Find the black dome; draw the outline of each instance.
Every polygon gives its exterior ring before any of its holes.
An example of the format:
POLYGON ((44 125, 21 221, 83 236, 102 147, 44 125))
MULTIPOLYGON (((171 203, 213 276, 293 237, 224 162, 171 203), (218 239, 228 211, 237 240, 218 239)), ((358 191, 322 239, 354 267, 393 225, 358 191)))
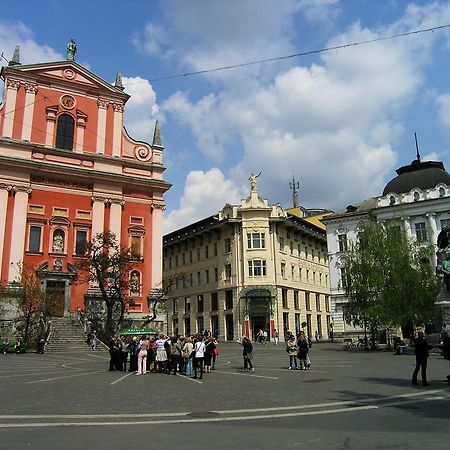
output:
POLYGON ((397 194, 409 192, 414 188, 425 189, 434 188, 437 184, 442 183, 450 186, 450 175, 446 172, 442 162, 434 161, 427 161, 423 162, 419 160, 414 160, 410 165, 401 167, 396 171, 398 175, 390 181, 388 182, 383 191, 383 197, 390 193, 397 193, 397 194))

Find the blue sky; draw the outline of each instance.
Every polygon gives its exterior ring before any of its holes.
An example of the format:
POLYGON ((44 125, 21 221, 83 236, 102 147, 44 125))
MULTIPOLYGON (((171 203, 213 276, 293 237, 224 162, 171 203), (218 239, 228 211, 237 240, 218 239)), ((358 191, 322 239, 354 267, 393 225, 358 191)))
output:
POLYGON ((289 183, 293 176, 300 182, 300 203, 307 207, 320 207, 336 210, 371 196, 379 195, 387 181, 395 175, 395 169, 415 158, 414 131, 418 134, 421 153, 424 158, 441 160, 450 171, 450 28, 433 32, 281 61, 162 81, 150 81, 163 77, 279 56, 450 24, 450 2, 374 0, 135 0, 131 2, 39 0, 23 2, 19 8, 15 2, 5 2, 0 19, 0 51, 9 59, 16 44, 20 45, 22 63, 32 63, 64 59, 66 43, 73 36, 78 46, 77 61, 106 80, 113 82, 117 71, 122 73, 127 92, 132 95, 125 112, 125 124, 132 137, 150 140, 156 118, 160 119, 166 169, 165 179, 174 185, 166 195, 165 233, 215 213, 226 203, 235 203, 248 194, 250 172, 260 172, 259 193, 271 202, 291 206, 289 183))

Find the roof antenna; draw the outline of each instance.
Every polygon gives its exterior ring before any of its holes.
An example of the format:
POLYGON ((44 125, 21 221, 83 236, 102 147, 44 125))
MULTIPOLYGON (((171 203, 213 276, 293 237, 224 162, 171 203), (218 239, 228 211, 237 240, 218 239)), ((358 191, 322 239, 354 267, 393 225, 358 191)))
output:
POLYGON ((418 144, 416 131, 414 134, 415 138, 416 150, 416 158, 419 163, 420 161, 420 156, 418 144))
POLYGON ((298 195, 299 183, 298 181, 296 182, 293 174, 292 184, 291 181, 289 184, 290 188, 293 192, 292 196, 293 198, 293 206, 294 208, 298 207, 298 195))

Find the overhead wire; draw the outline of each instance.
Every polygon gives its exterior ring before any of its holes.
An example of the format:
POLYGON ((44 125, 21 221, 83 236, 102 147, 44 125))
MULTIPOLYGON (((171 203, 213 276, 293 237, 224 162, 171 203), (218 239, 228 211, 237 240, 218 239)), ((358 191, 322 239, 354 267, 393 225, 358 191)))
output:
MULTIPOLYGON (((149 79, 148 82, 155 82, 181 78, 215 72, 254 65, 306 56, 313 55, 356 46, 366 45, 372 43, 414 35, 441 30, 446 28, 450 28, 450 24, 446 24, 433 27, 405 32, 392 35, 348 43, 326 47, 318 49, 269 58, 246 62, 239 63, 208 69, 161 77, 149 79)), ((146 81, 140 81, 133 83, 124 83, 124 86, 142 83, 146 81)))

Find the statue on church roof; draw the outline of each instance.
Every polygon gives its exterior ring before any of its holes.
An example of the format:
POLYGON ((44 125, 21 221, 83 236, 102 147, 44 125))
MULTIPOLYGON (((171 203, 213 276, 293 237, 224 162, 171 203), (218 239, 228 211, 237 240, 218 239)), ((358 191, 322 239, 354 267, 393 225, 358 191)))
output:
POLYGON ((67 55, 66 59, 74 61, 77 49, 76 43, 75 42, 73 38, 72 37, 67 45, 67 55))
POLYGON ((253 173, 252 172, 249 178, 250 183, 251 187, 251 191, 253 192, 257 192, 257 178, 261 175, 261 171, 258 175, 256 175, 253 173))

